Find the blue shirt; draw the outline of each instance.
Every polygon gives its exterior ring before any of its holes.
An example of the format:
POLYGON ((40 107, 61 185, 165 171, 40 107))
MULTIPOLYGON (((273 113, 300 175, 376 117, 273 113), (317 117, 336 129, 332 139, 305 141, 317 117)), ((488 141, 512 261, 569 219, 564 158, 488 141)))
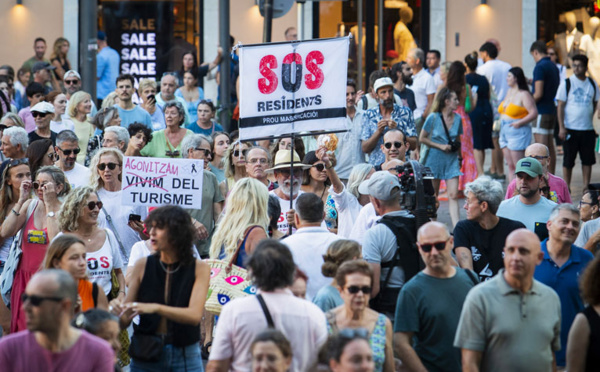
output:
POLYGON ((223 132, 223 129, 221 125, 213 122, 213 124, 211 128, 207 129, 200 128, 196 121, 187 126, 186 128, 197 134, 201 134, 205 135, 209 137, 215 132, 223 132))
POLYGON ((152 121, 150 114, 146 111, 138 106, 134 106, 134 108, 129 110, 122 109, 119 105, 115 105, 119 112, 119 116, 121 119, 121 126, 127 128, 128 128, 131 123, 137 122, 141 123, 145 125, 151 129, 153 128, 152 121))
POLYGON ((566 355, 568 334, 575 316, 584 309, 584 304, 580 295, 579 284, 579 278, 588 264, 593 258, 593 254, 585 249, 572 245, 570 256, 566 263, 559 267, 553 262, 548 252, 547 246, 548 238, 541 243, 541 249, 544 254, 544 257, 540 265, 536 267, 533 278, 549 286, 558 294, 561 305, 561 350, 556 352, 557 366, 566 366, 566 355))
POLYGON ((119 75, 120 57, 117 51, 107 46, 102 49, 96 56, 97 68, 97 78, 99 79, 97 82, 97 97, 100 99, 104 99, 105 97, 116 89, 116 79, 119 75))
MULTIPOLYGON (((402 130, 407 137, 416 137, 417 135, 412 111, 408 108, 394 104, 391 119, 398 124, 398 129, 402 130)), ((377 129, 377 123, 383 119, 380 111, 380 107, 378 104, 376 107, 366 110, 364 114, 364 118, 362 130, 361 140, 366 141, 374 134, 377 129)), ((378 140, 375 148, 369 154, 369 163, 373 165, 379 165, 385 161, 385 157, 380 147, 383 143, 383 134, 378 140)), ((388 128, 386 128, 384 134, 387 132, 388 128)))
POLYGON ((556 114, 556 107, 554 103, 554 99, 560 83, 560 76, 559 71, 555 64, 551 61, 549 57, 544 57, 537 62, 533 73, 533 94, 535 91, 535 82, 540 80, 544 82, 542 98, 536 104, 538 114, 556 114))

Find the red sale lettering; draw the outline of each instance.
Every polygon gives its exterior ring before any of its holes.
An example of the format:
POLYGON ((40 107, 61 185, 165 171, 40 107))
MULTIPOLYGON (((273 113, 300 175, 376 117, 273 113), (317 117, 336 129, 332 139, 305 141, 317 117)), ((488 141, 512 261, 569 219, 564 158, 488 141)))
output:
POLYGON ((259 66, 259 73, 265 78, 260 78, 258 81, 258 87, 260 92, 264 94, 269 94, 274 92, 277 87, 278 83, 278 79, 276 75, 271 69, 277 68, 277 59, 272 55, 267 55, 261 59, 259 66))
POLYGON ((101 264, 99 265, 103 268, 107 268, 111 265, 110 264, 108 257, 104 256, 103 255, 100 259, 101 264))
POLYGON ((297 91, 300 89, 302 82, 301 80, 302 76, 302 59, 300 55, 296 53, 290 53, 284 57, 282 67, 282 85, 284 89, 288 92, 292 93, 297 91), (293 67, 293 63, 295 63, 295 68, 293 67))
POLYGON ((307 88, 313 90, 318 88, 322 85, 324 80, 324 76, 323 72, 318 65, 323 64, 324 60, 323 54, 319 51, 312 51, 307 55, 306 60, 306 69, 312 74, 305 74, 305 84, 307 88))

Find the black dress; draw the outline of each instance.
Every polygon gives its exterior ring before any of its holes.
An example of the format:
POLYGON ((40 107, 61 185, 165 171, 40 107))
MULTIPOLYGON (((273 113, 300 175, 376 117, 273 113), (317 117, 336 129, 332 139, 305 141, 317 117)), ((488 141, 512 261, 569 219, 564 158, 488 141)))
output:
POLYGON ((587 372, 596 371, 594 372, 600 371, 600 317, 592 306, 587 306, 583 312, 589 324, 590 330, 590 334, 588 348, 586 358, 586 367, 585 371, 587 372))
POLYGON ((466 82, 472 87, 477 87, 477 105, 469 114, 472 126, 473 134, 473 143, 474 149, 483 150, 494 147, 492 140, 493 113, 490 101, 490 86, 488 81, 484 76, 474 73, 466 74, 466 82))

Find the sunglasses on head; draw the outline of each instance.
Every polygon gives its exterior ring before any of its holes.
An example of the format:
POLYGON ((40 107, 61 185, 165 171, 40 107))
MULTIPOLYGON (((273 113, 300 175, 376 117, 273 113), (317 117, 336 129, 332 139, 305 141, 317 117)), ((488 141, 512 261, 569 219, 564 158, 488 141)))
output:
POLYGON ((97 205, 98 207, 98 209, 102 209, 103 205, 104 204, 100 201, 92 202, 94 201, 87 203, 87 207, 92 211, 94 210, 97 205))
MULTIPOLYGON (((233 152, 233 156, 235 157, 239 157, 240 155, 240 150, 234 150, 233 152)), ((241 151, 241 155, 245 157, 248 150, 246 149, 242 150, 241 151)))
POLYGON ((63 298, 57 297, 46 297, 34 295, 29 295, 25 293, 24 292, 21 296, 22 303, 24 304, 28 301, 30 302, 32 306, 40 306, 43 301, 48 301, 59 302, 63 300, 63 298))
POLYGON ((98 164, 97 168, 101 171, 103 171, 108 167, 109 170, 113 170, 120 164, 110 162, 108 163, 102 163, 98 164))
POLYGON ((321 172, 325 170, 326 168, 324 164, 322 163, 317 163, 319 164, 314 164, 313 167, 316 168, 317 171, 321 172))
POLYGON ((64 150, 59 147, 56 147, 61 151, 62 151, 65 156, 70 156, 72 153, 76 155, 80 153, 80 148, 72 149, 74 150, 68 149, 70 150, 64 150))
POLYGON ((47 116, 48 114, 49 113, 33 112, 31 113, 34 118, 40 117, 43 118, 47 116))
POLYGON ((386 142, 388 143, 384 143, 385 148, 387 149, 391 149, 392 145, 396 148, 398 148, 402 147, 403 144, 400 142, 386 142))
POLYGON ((181 156, 179 150, 175 150, 173 151, 167 151, 166 150, 165 155, 172 158, 181 156))
POLYGON ((352 294, 356 294, 359 292, 361 292, 366 295, 371 293, 372 289, 370 286, 350 286, 346 288, 349 293, 352 294))
POLYGON ((420 244, 419 242, 419 247, 421 248, 423 252, 427 253, 431 252, 434 247, 435 247, 437 251, 443 251, 446 247, 446 243, 447 243, 449 239, 445 241, 428 244, 420 244))
POLYGON ((207 158, 212 158, 212 151, 208 149, 198 148, 193 148, 197 151, 204 152, 204 156, 207 158))
POLYGON ((17 159, 11 160, 8 164, 8 168, 23 164, 28 164, 28 159, 26 158, 20 158, 22 159, 17 159))

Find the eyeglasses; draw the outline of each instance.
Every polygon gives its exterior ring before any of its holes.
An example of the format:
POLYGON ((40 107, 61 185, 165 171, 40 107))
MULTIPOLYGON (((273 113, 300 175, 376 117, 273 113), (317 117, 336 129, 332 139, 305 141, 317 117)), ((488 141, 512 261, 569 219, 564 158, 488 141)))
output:
POLYGON ((370 294, 372 290, 373 289, 369 286, 363 286, 361 287, 357 286, 350 286, 346 288, 349 293, 352 294, 358 294, 356 293, 361 292, 364 294, 370 294))
POLYGON ((428 244, 424 244, 418 243, 419 247, 421 248, 423 252, 427 253, 431 252, 434 247, 435 247, 437 251, 442 251, 445 249, 446 245, 450 238, 449 238, 445 241, 428 244))
POLYGON ((80 153, 80 148, 72 149, 74 150, 68 149, 69 150, 64 150, 57 146, 58 149, 66 156, 70 156, 72 153, 76 155, 80 153))
POLYGON ((179 150, 175 150, 173 151, 167 151, 166 150, 165 155, 172 158, 179 157, 180 155, 180 154, 179 150))
POLYGON ((194 150, 204 152, 204 156, 207 158, 212 158, 212 151, 208 149, 198 148, 194 148, 194 150))
MULTIPOLYGON (((233 156, 235 157, 239 157, 240 155, 240 150, 234 150, 233 152, 233 156)), ((241 154, 245 157, 248 150, 249 149, 243 149, 245 150, 241 150, 241 154)))
POLYGON ((53 162, 58 161, 59 158, 57 153, 53 152, 48 154, 47 153, 47 157, 53 162))
POLYGON ((268 159, 264 158, 253 158, 249 160, 250 165, 251 164, 255 164, 258 163, 263 164, 263 165, 268 163, 268 159))
POLYGON ((584 205, 594 205, 593 203, 589 202, 579 201, 579 208, 583 207, 581 206, 584 205))
POLYGON ((98 209, 102 209, 103 205, 104 204, 100 201, 92 202, 94 201, 87 203, 87 207, 92 211, 94 210, 97 205, 98 209))
POLYGON ((43 118, 47 116, 48 114, 49 113, 33 112, 31 113, 34 118, 40 117, 43 118))
POLYGON ((385 148, 387 149, 391 149, 392 145, 392 143, 395 148, 399 148, 402 147, 403 144, 400 142, 386 142, 388 143, 384 143, 385 148))
POLYGON ((322 163, 317 163, 319 164, 314 164, 313 167, 316 168, 317 171, 321 172, 325 170, 326 168, 324 164, 322 163))
POLYGON ((63 300, 63 298, 57 297, 48 297, 33 295, 29 295, 25 293, 24 292, 21 296, 22 303, 26 303, 28 301, 30 302, 32 306, 40 306, 43 301, 48 301, 59 302, 63 300))
POLYGON ((75 79, 73 80, 64 80, 64 84, 67 85, 78 84, 79 82, 79 80, 75 79))
POLYGON ((102 163, 98 164, 97 168, 101 171, 103 171, 108 167, 109 170, 113 170, 120 164, 110 162, 108 163, 102 163))
POLYGON ((338 331, 338 334, 343 337, 353 339, 358 337, 361 338, 367 339, 369 335, 369 333, 367 329, 361 328, 351 329, 353 328, 346 328, 338 331))

